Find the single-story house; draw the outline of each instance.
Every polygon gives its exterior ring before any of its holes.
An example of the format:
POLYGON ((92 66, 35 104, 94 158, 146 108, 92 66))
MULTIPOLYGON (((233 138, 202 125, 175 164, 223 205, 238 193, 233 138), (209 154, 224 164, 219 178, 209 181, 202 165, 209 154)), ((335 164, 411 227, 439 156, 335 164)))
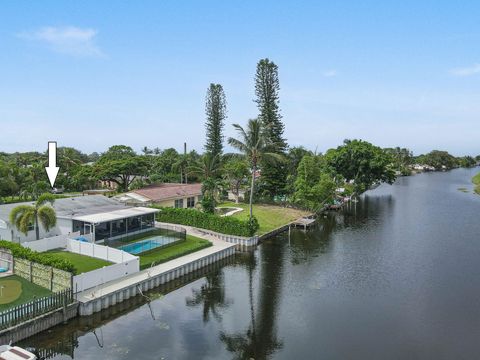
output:
POLYGON ((163 183, 161 184, 155 184, 117 196, 116 199, 121 202, 130 205, 138 205, 155 204, 164 207, 187 208, 194 208, 199 201, 201 201, 202 191, 201 192, 202 184, 197 183, 191 184, 169 183, 163 183))
MULTIPOLYGON (((83 235, 92 235, 87 237, 94 241, 117 238, 148 230, 155 226, 155 213, 160 210, 143 207, 133 207, 122 204, 115 200, 101 195, 91 195, 59 199, 55 201, 53 206, 56 212, 57 220, 56 226, 47 232, 40 224, 40 239, 60 235, 67 235, 73 232, 79 232, 83 235)), ((34 225, 32 225, 27 234, 19 232, 9 221, 9 215, 12 209, 19 205, 32 205, 32 202, 0 205, 0 239, 16 242, 23 242, 36 240, 36 234, 34 225)))

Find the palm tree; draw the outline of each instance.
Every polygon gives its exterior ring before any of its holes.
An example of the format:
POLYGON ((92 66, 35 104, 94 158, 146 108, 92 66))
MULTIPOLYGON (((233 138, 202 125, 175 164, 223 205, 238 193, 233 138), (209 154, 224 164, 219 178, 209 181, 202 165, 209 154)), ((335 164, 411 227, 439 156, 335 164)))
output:
POLYGON ((37 201, 32 205, 20 205, 12 209, 10 213, 10 223, 14 225, 18 230, 27 235, 29 226, 35 224, 36 238, 38 241, 40 237, 39 232, 39 224, 40 222, 47 232, 56 225, 56 214, 54 209, 52 206, 55 200, 54 194, 44 193, 38 197, 37 201))
POLYGON ((240 139, 230 138, 228 139, 228 143, 233 147, 241 152, 249 162, 252 174, 249 205, 250 209, 250 217, 253 217, 252 206, 256 172, 260 161, 262 158, 266 161, 282 161, 284 158, 279 154, 268 152, 267 148, 271 145, 265 135, 265 129, 262 125, 261 121, 257 119, 249 119, 246 129, 237 124, 233 124, 234 127, 240 135, 240 139))
POLYGON ((218 199, 218 195, 224 186, 224 182, 220 176, 221 164, 220 158, 218 155, 214 155, 207 153, 194 163, 188 167, 188 173, 199 177, 202 181, 202 193, 203 197, 202 204, 204 211, 213 213, 218 199))
POLYGON ((190 165, 187 169, 189 174, 195 175, 204 180, 211 178, 219 177, 221 167, 221 163, 220 159, 218 155, 214 155, 207 153, 197 161, 190 165))

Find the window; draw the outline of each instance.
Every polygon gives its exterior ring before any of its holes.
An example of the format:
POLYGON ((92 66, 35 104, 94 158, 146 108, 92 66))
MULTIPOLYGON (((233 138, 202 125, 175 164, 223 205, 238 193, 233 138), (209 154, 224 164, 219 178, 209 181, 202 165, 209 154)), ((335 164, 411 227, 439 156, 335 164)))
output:
POLYGON ((177 199, 176 201, 175 199, 175 203, 174 207, 177 208, 181 208, 185 207, 183 205, 183 199, 177 199))
POLYGON ((195 197, 188 197, 187 200, 187 208, 193 208, 195 205, 195 197))
POLYGON ((28 226, 27 231, 33 231, 35 228, 34 224, 32 223, 31 222, 28 226))

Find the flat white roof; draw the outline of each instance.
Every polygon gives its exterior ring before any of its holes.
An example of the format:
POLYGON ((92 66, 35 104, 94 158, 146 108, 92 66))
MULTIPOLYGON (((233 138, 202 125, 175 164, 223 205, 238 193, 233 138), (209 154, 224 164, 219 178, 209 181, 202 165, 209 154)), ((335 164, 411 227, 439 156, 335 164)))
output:
POLYGON ((81 221, 89 223, 95 223, 95 224, 133 217, 138 216, 154 213, 158 212, 160 210, 156 209, 143 207, 133 207, 129 208, 107 212, 100 213, 81 216, 71 218, 74 220, 81 221))

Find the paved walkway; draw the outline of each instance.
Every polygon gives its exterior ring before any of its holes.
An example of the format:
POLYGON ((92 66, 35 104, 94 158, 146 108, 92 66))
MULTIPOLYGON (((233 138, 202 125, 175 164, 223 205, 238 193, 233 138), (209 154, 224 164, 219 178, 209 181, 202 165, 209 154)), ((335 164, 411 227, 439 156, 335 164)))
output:
POLYGON ((211 241, 212 242, 212 246, 158 265, 127 276, 121 279, 111 281, 91 289, 86 290, 77 294, 77 300, 81 302, 87 302, 99 297, 112 293, 150 278, 170 271, 174 269, 221 251, 231 247, 235 247, 235 245, 215 238, 202 232, 201 230, 187 226, 180 225, 185 228, 188 234, 211 241))

